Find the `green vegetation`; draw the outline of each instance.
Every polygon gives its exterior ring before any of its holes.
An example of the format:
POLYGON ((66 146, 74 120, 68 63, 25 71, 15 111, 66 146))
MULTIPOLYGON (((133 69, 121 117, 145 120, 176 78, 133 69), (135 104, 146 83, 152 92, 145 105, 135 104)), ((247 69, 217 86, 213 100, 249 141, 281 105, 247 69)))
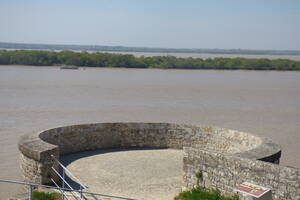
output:
POLYGON ((196 171, 196 175, 195 173, 197 180, 196 184, 199 189, 200 185, 200 182, 204 181, 203 180, 203 175, 202 171, 198 171, 197 173, 196 171))
POLYGON ((61 200, 61 195, 58 193, 54 192, 50 193, 35 191, 33 191, 32 194, 32 199, 35 200, 61 200))
POLYGON ((182 192, 173 199, 176 200, 239 200, 239 197, 236 195, 232 197, 228 197, 221 195, 219 190, 210 189, 200 186, 200 181, 202 184, 203 180, 203 175, 202 171, 198 171, 195 173, 196 179, 197 177, 196 187, 190 191, 186 191, 182 192))
POLYGON ((124 54, 101 53, 99 52, 93 53, 83 52, 63 51, 59 52, 51 51, 29 50, 18 50, 12 51, 0 50, 0 65, 27 65, 44 66, 61 65, 59 64, 73 65, 85 67, 112 67, 135 68, 149 68, 172 69, 211 69, 234 70, 240 69, 245 70, 300 70, 300 61, 296 61, 285 59, 274 59, 274 60, 262 58, 263 59, 235 58, 217 58, 213 59, 189 58, 179 58, 171 56, 136 57, 132 55, 124 54))
POLYGON ((213 190, 200 187, 196 188, 195 188, 190 191, 186 191, 181 193, 173 199, 176 200, 239 200, 239 198, 238 196, 228 197, 222 196, 218 190, 213 190))

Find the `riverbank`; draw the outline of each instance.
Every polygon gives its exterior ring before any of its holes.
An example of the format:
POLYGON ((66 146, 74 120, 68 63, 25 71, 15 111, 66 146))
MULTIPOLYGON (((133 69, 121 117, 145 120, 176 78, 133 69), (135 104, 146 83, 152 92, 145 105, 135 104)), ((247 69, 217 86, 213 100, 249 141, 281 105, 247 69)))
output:
POLYGON ((229 70, 268 70, 291 71, 300 71, 300 61, 285 59, 252 58, 238 57, 230 58, 218 57, 205 59, 189 57, 188 58, 171 56, 150 56, 152 57, 136 56, 129 54, 103 53, 99 52, 93 53, 90 52, 56 51, 20 50, 10 51, 1 50, 0 53, 0 65, 25 65, 42 66, 65 65, 69 65, 83 67, 103 67, 126 68, 148 68, 171 69, 206 69, 229 70))

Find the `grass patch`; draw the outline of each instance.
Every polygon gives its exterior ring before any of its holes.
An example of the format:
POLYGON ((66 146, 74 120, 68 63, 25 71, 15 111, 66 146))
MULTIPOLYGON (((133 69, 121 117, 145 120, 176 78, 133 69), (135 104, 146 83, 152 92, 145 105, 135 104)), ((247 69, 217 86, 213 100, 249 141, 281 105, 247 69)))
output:
POLYGON ((61 195, 59 193, 55 192, 50 192, 52 193, 45 192, 33 191, 32 194, 32 199, 35 200, 61 200, 61 195))
POLYGON ((237 196, 230 197, 222 196, 218 190, 206 189, 207 188, 197 187, 199 188, 195 188, 190 191, 185 191, 181 193, 174 198, 174 200, 239 200, 239 197, 237 196))

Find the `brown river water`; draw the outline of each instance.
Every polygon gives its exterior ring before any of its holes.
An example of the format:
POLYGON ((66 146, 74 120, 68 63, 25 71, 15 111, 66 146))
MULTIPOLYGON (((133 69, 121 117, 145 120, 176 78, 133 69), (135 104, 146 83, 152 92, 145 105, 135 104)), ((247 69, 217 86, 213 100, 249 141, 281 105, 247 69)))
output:
MULTIPOLYGON (((283 150, 281 164, 300 168, 300 72, 240 71, 190 70, 129 69, 94 68, 75 70, 61 70, 55 67, 4 66, 0 66, 0 179, 9 179, 20 180, 17 143, 20 136, 26 133, 59 126, 82 123, 124 121, 163 122, 199 122, 203 124, 240 130, 270 138, 281 145, 283 150)), ((12 185, 0 183, 0 199, 5 199, 15 190, 12 185)))

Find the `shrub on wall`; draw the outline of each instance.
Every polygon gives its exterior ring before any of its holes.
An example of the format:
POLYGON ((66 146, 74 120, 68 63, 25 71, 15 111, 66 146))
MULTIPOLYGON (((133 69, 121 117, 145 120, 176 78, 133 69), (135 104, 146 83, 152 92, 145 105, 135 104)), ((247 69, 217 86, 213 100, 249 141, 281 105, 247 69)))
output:
POLYGON ((32 194, 32 199, 35 200, 61 200, 61 195, 59 193, 55 192, 49 193, 45 192, 33 191, 32 194))
POLYGON ((222 196, 218 190, 214 190, 201 187, 197 187, 199 188, 195 188, 190 191, 185 191, 181 193, 174 198, 174 200, 239 200, 239 197, 237 196, 230 197, 222 196))

